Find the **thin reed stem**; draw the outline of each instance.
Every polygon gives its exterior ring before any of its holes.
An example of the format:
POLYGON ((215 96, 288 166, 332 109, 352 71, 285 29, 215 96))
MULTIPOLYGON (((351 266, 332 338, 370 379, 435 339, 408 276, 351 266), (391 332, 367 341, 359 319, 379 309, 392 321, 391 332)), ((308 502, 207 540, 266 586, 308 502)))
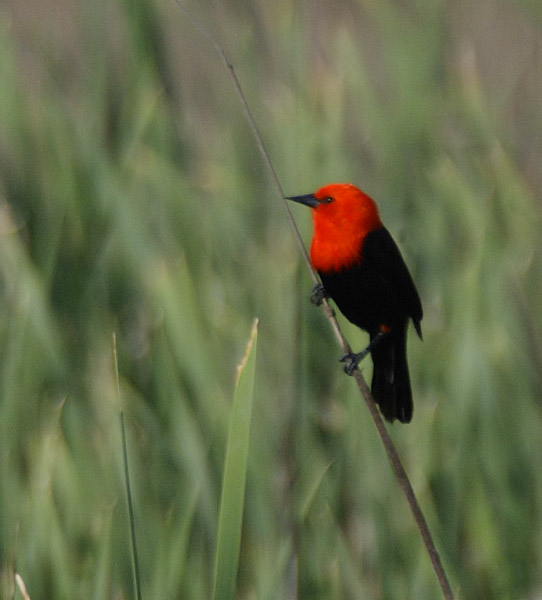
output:
POLYGON ((131 542, 133 571, 136 600, 142 600, 141 583, 135 526, 135 520, 129 470, 126 433, 124 414, 121 403, 120 386, 116 338, 115 332, 113 333, 112 340, 112 347, 117 396, 120 413, 120 423, 122 440, 123 460, 125 484, 129 517, 129 526, 131 542))
MULTIPOLYGON (((454 596, 447 576, 426 520, 395 446, 388 433, 372 395, 360 371, 356 369, 353 374, 359 389, 367 405, 399 485, 405 495, 440 585, 445 600, 453 600, 454 596)), ((182 4, 179 0, 174 1, 193 24, 212 44, 224 63, 229 72, 240 101, 246 118, 250 126, 262 156, 272 176, 273 181, 285 209, 296 240, 312 278, 315 283, 319 282, 318 276, 310 261, 308 254, 296 224, 284 195, 283 189, 269 154, 266 148, 232 64, 230 62, 221 46, 207 30, 195 18, 182 4)), ((322 305, 343 353, 350 353, 351 349, 338 324, 335 314, 328 301, 324 298, 322 305)))

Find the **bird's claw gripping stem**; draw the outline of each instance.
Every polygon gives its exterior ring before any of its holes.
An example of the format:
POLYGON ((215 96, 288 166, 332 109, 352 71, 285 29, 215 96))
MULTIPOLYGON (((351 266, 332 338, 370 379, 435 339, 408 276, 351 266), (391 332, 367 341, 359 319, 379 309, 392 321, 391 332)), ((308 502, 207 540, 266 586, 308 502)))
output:
POLYGON ((316 283, 311 290, 310 299, 313 304, 317 306, 320 306, 325 298, 329 297, 328 296, 324 287, 322 283, 316 283))
POLYGON ((368 346, 358 353, 347 353, 340 358, 339 361, 345 363, 344 367, 344 371, 346 374, 351 376, 360 363, 374 348, 378 343, 388 332, 386 331, 380 331, 375 336, 368 345, 368 346))
POLYGON ((351 376, 358 365, 365 357, 370 351, 368 347, 358 353, 347 353, 340 357, 339 361, 345 363, 344 367, 344 371, 346 374, 351 376))

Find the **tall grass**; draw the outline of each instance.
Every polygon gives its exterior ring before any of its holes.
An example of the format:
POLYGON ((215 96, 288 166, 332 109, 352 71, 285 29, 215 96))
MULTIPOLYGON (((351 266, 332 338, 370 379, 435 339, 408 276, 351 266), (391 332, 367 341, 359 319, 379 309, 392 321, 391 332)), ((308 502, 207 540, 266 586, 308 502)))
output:
MULTIPOLYGON (((0 597, 15 598, 14 573, 19 572, 31 598, 134 598, 110 338, 115 329, 127 428, 143 598, 211 598, 221 488, 235 374, 253 317, 260 317, 253 411, 237 589, 238 598, 437 598, 439 591, 410 515, 353 383, 342 374, 334 341, 322 315, 306 299, 311 287, 224 68, 171 1, 68 5, 51 16, 15 4, 0 8, 0 477, 0 597)), ((378 200, 384 220, 402 247, 424 301, 424 343, 411 338, 409 356, 415 399, 414 422, 391 428, 460 598, 532 598, 542 592, 541 352, 539 287, 541 278, 540 208, 542 124, 540 102, 540 14, 534 3, 408 2, 250 3, 210 3, 192 8, 225 47, 236 68, 287 193, 305 193, 335 179, 355 182, 378 200)), ((362 347, 364 335, 345 324, 351 342, 362 347)), ((307 214, 295 213, 307 240, 311 229, 307 214)))

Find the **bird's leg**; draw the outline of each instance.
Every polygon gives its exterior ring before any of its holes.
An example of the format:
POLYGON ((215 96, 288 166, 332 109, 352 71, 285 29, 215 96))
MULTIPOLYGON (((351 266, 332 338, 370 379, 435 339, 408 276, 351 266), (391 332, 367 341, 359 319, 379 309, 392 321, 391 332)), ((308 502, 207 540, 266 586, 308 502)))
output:
POLYGON ((367 347, 358 353, 348 353, 342 356, 339 360, 345 363, 344 370, 346 374, 351 375, 361 361, 370 353, 383 337, 389 333, 389 330, 380 330, 373 338, 367 346, 367 347))
POLYGON ((311 291, 310 298, 311 301, 314 305, 319 306, 321 305, 324 299, 328 297, 327 293, 322 283, 318 282, 313 287, 311 291))

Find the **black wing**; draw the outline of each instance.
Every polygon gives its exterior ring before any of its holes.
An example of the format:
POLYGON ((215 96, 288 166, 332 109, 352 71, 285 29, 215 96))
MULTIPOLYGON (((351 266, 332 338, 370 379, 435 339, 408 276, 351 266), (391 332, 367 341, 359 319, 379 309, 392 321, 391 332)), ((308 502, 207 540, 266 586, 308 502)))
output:
POLYGON ((398 247, 387 229, 383 227, 368 234, 365 240, 362 251, 362 261, 373 273, 372 278, 380 282, 381 289, 390 295, 390 301, 404 314, 412 319, 418 334, 421 338, 421 328, 420 323, 423 317, 423 311, 419 295, 398 247))

